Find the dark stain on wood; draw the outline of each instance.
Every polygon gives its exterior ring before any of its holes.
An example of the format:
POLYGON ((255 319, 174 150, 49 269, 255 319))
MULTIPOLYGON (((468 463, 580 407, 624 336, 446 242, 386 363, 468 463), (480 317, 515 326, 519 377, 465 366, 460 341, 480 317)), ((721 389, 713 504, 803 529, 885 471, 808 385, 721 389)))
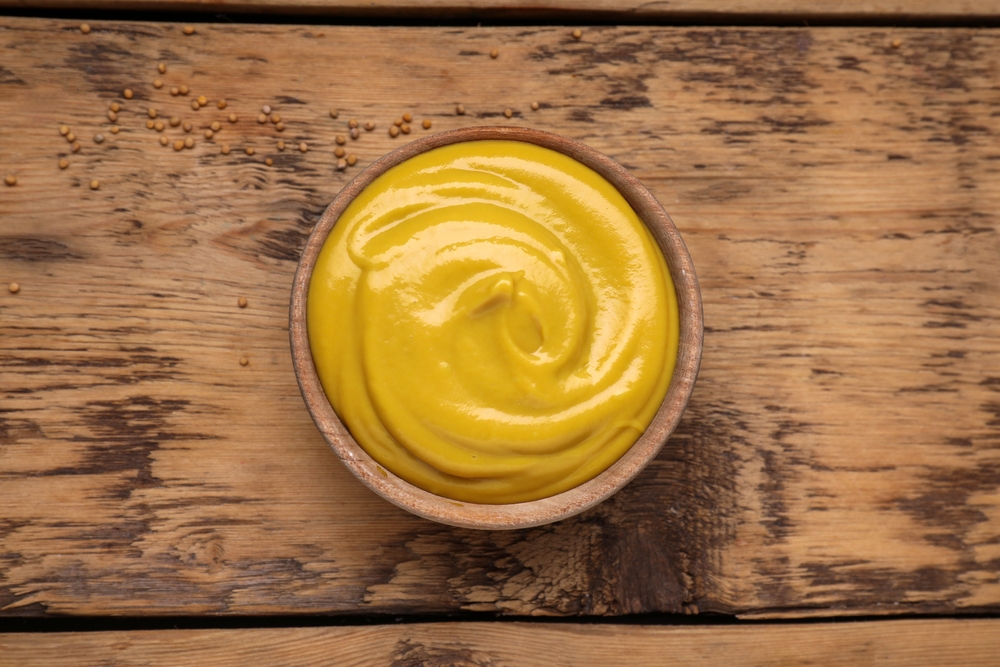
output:
POLYGON ((60 240, 46 238, 26 237, 0 236, 0 260, 15 260, 32 262, 77 260, 84 258, 79 252, 71 251, 68 245, 60 240))
POLYGON ((391 667, 494 667, 496 663, 485 655, 480 655, 470 647, 459 644, 450 644, 445 646, 431 645, 408 638, 404 638, 396 642, 393 650, 391 667))

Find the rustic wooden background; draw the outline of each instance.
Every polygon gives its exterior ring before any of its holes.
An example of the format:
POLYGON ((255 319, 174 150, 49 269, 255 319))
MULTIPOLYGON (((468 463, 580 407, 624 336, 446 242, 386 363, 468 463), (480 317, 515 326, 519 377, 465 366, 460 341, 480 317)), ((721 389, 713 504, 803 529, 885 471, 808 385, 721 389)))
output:
POLYGON ((178 24, 98 22, 84 35, 77 21, 0 17, 0 171, 18 184, 0 187, 0 286, 16 280, 21 290, 0 293, 0 615, 415 614, 466 612, 558 616, 711 611, 750 617, 995 612, 1000 606, 1000 219, 1000 31, 971 29, 591 27, 576 41, 564 27, 414 28, 199 24, 189 37, 178 24), (476 124, 514 123, 554 131, 589 143, 629 167, 667 207, 687 241, 702 283, 707 330, 701 378, 681 427, 654 464, 618 496, 582 516, 540 529, 495 533, 448 528, 410 516, 369 493, 334 459, 304 410, 291 368, 287 338, 289 287, 300 247, 326 204, 361 167, 405 141, 388 137, 387 126, 405 111, 434 123, 431 132, 476 124), (194 122, 195 148, 176 152, 145 127, 148 108, 194 122), (333 169, 335 139, 351 117, 379 124, 346 147, 361 160, 344 174, 333 169), (274 107, 288 127, 282 132, 254 120, 263 103, 274 107), (68 124, 82 146, 75 154, 57 129, 68 124), (105 113, 115 100, 123 104, 114 135, 105 113), (224 126, 211 141, 201 134, 213 119, 224 126), (200 112, 189 107, 197 94, 211 100, 200 112), (167 90, 182 83, 192 94, 173 98, 167 90))

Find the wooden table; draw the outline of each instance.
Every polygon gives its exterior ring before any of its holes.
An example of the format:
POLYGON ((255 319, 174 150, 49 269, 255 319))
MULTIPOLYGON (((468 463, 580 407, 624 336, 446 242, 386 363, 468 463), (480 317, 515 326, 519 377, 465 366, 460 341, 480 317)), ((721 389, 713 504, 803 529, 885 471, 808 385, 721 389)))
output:
POLYGON ((171 13, 127 23, 98 12, 85 35, 73 18, 0 17, 0 172, 17 183, 0 186, 0 286, 0 321, 0 632, 0 664, 514 665, 782 664, 810 659, 832 664, 996 664, 1000 640, 1000 85, 1000 36, 991 2, 841 2, 819 14, 798 2, 661 3, 335 2, 218 3, 99 0, 90 7, 318 13, 359 25, 331 25, 320 17, 198 22, 189 36, 171 13), (424 131, 423 118, 437 131, 479 124, 516 124, 554 131, 586 142, 630 168, 665 205, 688 243, 702 284, 707 332, 701 376, 681 426, 656 461, 619 495, 576 518, 528 531, 485 532, 448 528, 403 513, 366 490, 333 456, 305 411, 291 368, 287 332, 289 290, 298 255, 314 222, 337 192, 365 165, 424 131), (378 125, 345 146, 359 164, 337 172, 333 152, 351 117, 378 125), (414 115, 410 137, 390 138, 386 129, 406 111, 414 115), (265 103, 283 118, 284 130, 256 118, 265 103), (62 124, 76 136, 78 151, 59 133, 62 124), (389 15, 415 25, 375 25, 389 15), (527 622, 529 617, 563 617, 571 622, 527 622), (467 18, 518 25, 472 26, 467 18))

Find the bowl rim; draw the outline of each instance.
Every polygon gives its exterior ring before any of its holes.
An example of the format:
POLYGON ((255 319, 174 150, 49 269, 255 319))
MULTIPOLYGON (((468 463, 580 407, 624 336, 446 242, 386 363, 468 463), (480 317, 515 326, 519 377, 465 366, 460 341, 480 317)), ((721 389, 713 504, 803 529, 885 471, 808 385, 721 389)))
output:
POLYGON ((339 192, 314 227, 306 243, 293 280, 289 312, 289 335, 294 371, 307 408, 322 435, 341 461, 364 485, 388 501, 419 516, 448 525, 467 528, 500 530, 534 527, 568 518, 600 503, 629 483, 659 452, 676 427, 692 393, 700 365, 704 327, 702 301, 697 276, 687 247, 666 211, 640 181, 615 160, 576 140, 541 130, 512 126, 463 128, 426 136, 393 150, 364 169, 339 192), (308 288, 319 252, 336 222, 353 199, 378 176, 407 159, 436 148, 464 141, 505 140, 524 142, 555 150, 579 161, 610 181, 632 206, 663 252, 676 291, 680 324, 679 346, 675 368, 665 398, 644 433, 615 463, 590 480, 556 495, 528 502, 505 504, 483 504, 460 501, 433 494, 408 482, 382 467, 355 441, 325 395, 313 362, 308 337, 306 312, 308 288))

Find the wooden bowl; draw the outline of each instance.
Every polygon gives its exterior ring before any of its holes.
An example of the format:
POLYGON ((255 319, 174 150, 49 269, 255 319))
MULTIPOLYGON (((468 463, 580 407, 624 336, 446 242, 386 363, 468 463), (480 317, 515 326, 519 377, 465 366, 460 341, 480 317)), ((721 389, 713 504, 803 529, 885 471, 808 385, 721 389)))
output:
POLYGON ((419 516, 450 525, 482 529, 512 529, 536 526, 570 517, 600 503, 626 485, 657 455, 678 423, 693 390, 701 358, 703 342, 703 313, 699 286, 691 258, 676 227, 652 194, 621 165, 583 144, 555 134, 519 127, 473 127, 427 136, 392 151, 366 168, 339 193, 320 219, 307 242, 294 277, 290 308, 290 340, 295 373, 308 409, 317 426, 338 457, 358 479, 383 498, 419 516), (432 494, 407 482, 384 469, 359 446, 332 407, 322 387, 312 359, 307 330, 307 294, 313 269, 322 245, 348 204, 372 181, 392 167, 427 150, 459 142, 478 140, 511 140, 534 144, 566 154, 602 175, 619 190, 651 232, 665 256, 676 291, 680 317, 678 357, 667 395, 646 431, 618 461, 596 477, 572 489, 546 498, 523 503, 492 505, 461 502, 432 494))

